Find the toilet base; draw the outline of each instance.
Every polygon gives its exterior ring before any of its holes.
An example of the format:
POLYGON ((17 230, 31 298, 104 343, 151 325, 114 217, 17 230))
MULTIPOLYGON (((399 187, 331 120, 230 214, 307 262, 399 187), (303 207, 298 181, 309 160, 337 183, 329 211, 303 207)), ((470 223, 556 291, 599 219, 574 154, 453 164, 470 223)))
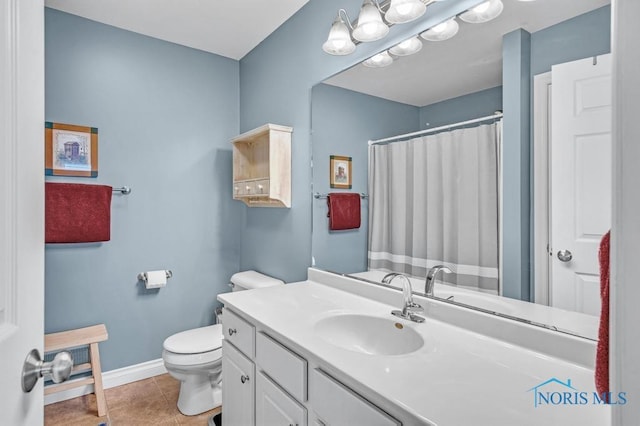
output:
POLYGON ((221 406, 222 402, 221 382, 217 385, 213 386, 209 378, 205 375, 204 377, 197 375, 191 375, 183 380, 182 379, 177 406, 180 412, 185 415, 190 416, 197 415, 221 406))

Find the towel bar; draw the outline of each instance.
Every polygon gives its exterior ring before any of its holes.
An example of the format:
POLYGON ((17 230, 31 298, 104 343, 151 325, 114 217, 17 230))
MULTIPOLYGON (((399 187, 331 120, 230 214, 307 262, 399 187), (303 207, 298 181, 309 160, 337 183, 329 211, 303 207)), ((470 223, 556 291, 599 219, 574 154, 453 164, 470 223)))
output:
MULTIPOLYGON (((321 194, 317 192, 313 194, 313 197, 317 199, 326 199, 328 196, 328 194, 321 194)), ((363 199, 368 199, 368 195, 363 193, 360 193, 360 198, 363 199)))
POLYGON ((124 195, 127 195, 131 193, 131 188, 127 186, 122 186, 124 187, 116 188, 112 188, 112 191, 115 192, 119 192, 124 195))

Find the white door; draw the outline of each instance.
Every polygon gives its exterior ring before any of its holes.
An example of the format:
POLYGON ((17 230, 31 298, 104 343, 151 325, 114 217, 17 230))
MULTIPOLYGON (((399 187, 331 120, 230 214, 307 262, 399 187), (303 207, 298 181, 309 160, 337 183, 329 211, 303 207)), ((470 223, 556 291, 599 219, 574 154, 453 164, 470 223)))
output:
POLYGON ((0 424, 16 426, 43 424, 43 394, 42 379, 30 393, 24 393, 21 384, 23 363, 29 351, 35 348, 42 354, 43 343, 44 287, 44 159, 43 151, 44 93, 44 6, 42 0, 5 0, 0 3, 0 424))
POLYGON ((612 173, 611 142, 612 100, 611 54, 558 65, 552 68, 551 177, 550 187, 551 195, 551 306, 596 315, 600 314, 599 270, 598 251, 601 238, 611 228, 611 179, 612 173))

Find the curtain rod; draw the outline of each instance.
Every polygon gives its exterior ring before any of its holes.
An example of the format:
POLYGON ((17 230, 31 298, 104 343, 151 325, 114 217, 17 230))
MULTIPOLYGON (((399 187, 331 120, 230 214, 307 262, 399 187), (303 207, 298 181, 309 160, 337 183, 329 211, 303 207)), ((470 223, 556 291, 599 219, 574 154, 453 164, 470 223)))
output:
POLYGON ((368 145, 370 146, 374 144, 382 143, 392 141, 409 137, 423 135, 449 129, 455 127, 457 127, 480 122, 495 119, 500 119, 504 116, 502 112, 497 112, 495 114, 470 120, 460 122, 442 126, 430 129, 399 135, 377 140, 372 140, 368 141, 368 145))

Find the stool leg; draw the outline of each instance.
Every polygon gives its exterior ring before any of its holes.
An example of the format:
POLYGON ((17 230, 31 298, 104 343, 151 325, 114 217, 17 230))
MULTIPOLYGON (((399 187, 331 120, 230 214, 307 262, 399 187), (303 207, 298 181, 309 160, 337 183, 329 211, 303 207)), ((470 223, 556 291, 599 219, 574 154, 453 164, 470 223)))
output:
POLYGON ((92 343, 90 346, 90 359, 92 368, 92 372, 94 380, 94 389, 96 397, 99 418, 106 415, 106 401, 103 386, 98 343, 92 343))

